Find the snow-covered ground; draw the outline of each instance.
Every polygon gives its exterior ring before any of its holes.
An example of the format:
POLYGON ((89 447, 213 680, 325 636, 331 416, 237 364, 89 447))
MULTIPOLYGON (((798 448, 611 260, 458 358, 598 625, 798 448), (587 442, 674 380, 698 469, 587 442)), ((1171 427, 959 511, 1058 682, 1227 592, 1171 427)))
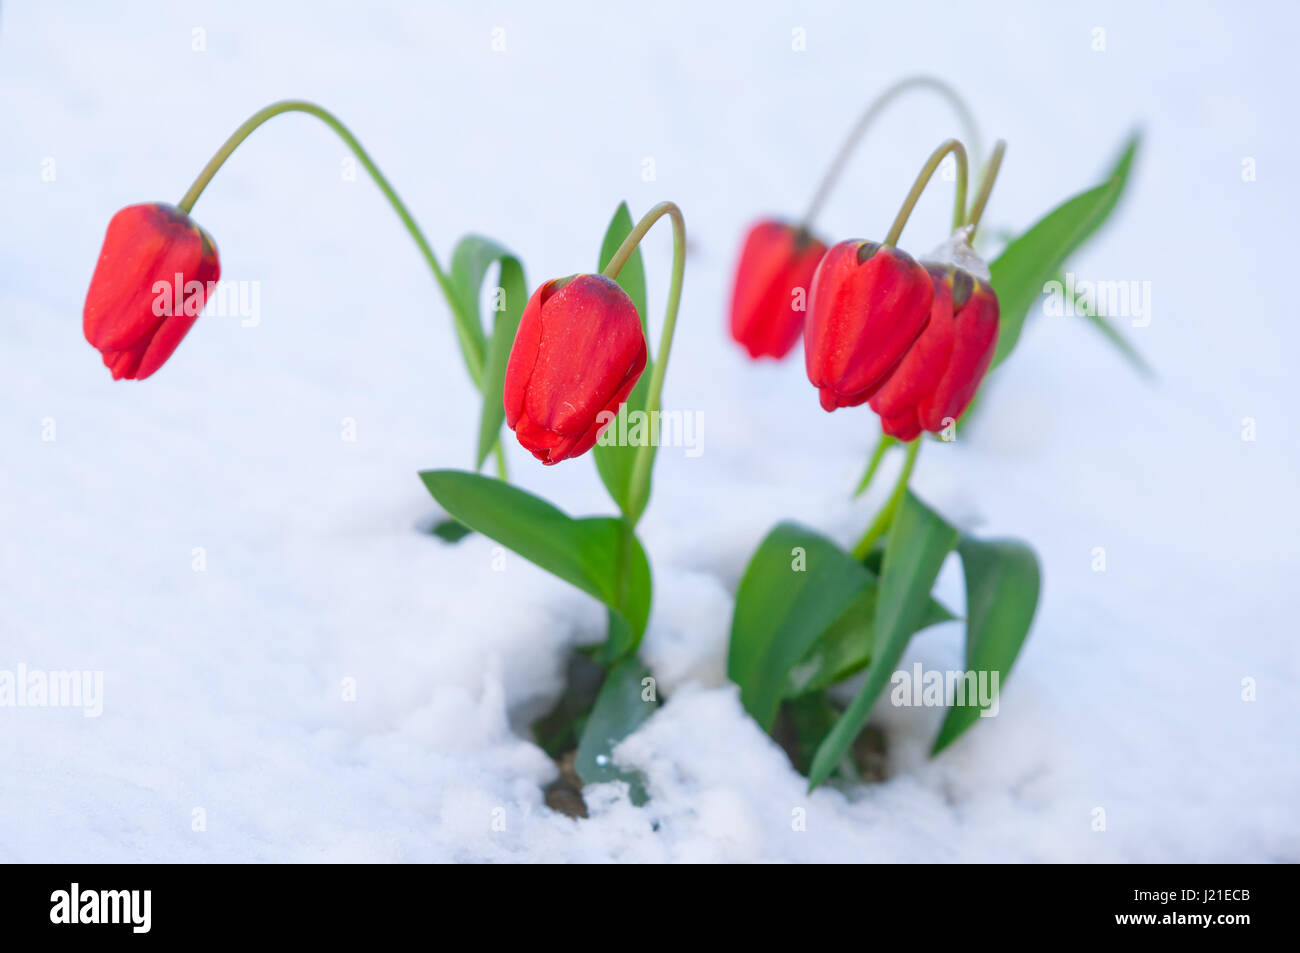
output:
MULTIPOLYGON (((476 5, 69 4, 5 3, 0 47, 0 668, 103 672, 102 715, 53 707, 0 707, 0 860, 1300 860, 1297 431, 1292 405, 1300 329, 1293 315, 1295 7, 1132 5, 699 4, 476 5), (1134 123, 1148 134, 1126 207, 1072 267, 1081 278, 1151 282, 1151 323, 1125 329, 1160 375, 1144 383, 1078 319, 1035 316, 973 427, 954 446, 927 446, 914 481, 920 495, 964 526, 1032 541, 1046 573, 1037 623, 995 717, 936 760, 924 757, 941 712, 880 707, 892 758, 890 781, 846 793, 827 786, 810 797, 779 749, 745 716, 723 673, 733 588, 752 548, 778 518, 795 517, 847 542, 860 533, 879 500, 848 501, 875 427, 868 411, 823 414, 798 360, 754 368, 724 337, 724 310, 740 230, 759 212, 798 213, 862 103, 898 76, 934 71, 966 90, 989 141, 1003 135, 1011 144, 987 222, 1016 229, 1099 176, 1134 123), (345 148, 314 119, 288 115, 255 133, 194 209, 219 244, 225 279, 258 283, 259 322, 207 315, 155 379, 115 384, 80 334, 83 297, 108 217, 129 202, 177 199, 226 133, 260 105, 289 95, 318 100, 349 122, 414 209, 443 259, 467 230, 499 237, 525 257, 530 283, 592 267, 608 215, 623 197, 639 212, 668 197, 685 209, 692 247, 665 401, 705 418, 703 456, 663 451, 643 532, 658 584, 645 652, 670 700, 619 752, 648 776, 652 803, 639 810, 614 789, 591 791, 592 818, 578 822, 546 809, 541 791, 554 769, 523 729, 558 690, 565 647, 601 636, 602 612, 589 599, 513 556, 496 572, 487 540, 448 547, 418 531, 436 512, 415 471, 468 463, 478 413, 444 306, 410 241, 373 185, 344 177, 345 148)), ((880 237, 923 156, 955 126, 943 104, 922 97, 890 112, 866 141, 821 221, 828 236, 880 237)), ((573 512, 610 512, 590 458, 544 470, 510 440, 515 479, 573 512)), ((943 237, 949 185, 940 182, 909 225, 903 244, 923 252, 943 237)), ((960 626, 951 623, 917 637, 907 659, 947 669, 960 662, 960 626)), ((660 321, 670 256, 666 226, 647 239, 653 323, 660 321)), ((942 575, 943 595, 961 605, 959 567, 942 575)))

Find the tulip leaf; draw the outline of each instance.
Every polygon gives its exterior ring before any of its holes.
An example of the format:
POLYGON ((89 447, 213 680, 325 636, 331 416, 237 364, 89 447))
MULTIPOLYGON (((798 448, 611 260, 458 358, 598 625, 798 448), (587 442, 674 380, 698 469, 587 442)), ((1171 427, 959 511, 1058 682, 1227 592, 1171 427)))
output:
MULTIPOLYGON (((821 692, 832 685, 852 677, 869 664, 875 638, 875 613, 880 589, 872 573, 873 582, 862 590, 811 648, 807 656, 790 672, 785 694, 789 697, 821 692)), ((931 598, 916 631, 959 618, 944 605, 931 598)))
MULTIPOLYGON (((986 679, 994 698, 1002 686, 1026 638, 1036 610, 1040 587, 1040 569, 1034 552, 1028 545, 1016 540, 982 541, 964 536, 958 547, 964 570, 967 608, 965 663, 967 671, 986 679), (992 682, 992 673, 997 673, 997 683, 992 682)), ((978 720, 982 709, 981 698, 968 698, 950 708, 933 746, 932 753, 938 753, 978 720)))
POLYGON ((1124 191, 1141 136, 1136 133, 1127 142, 1119 159, 1104 182, 1071 198, 1046 215, 1018 238, 1010 242, 990 267, 993 286, 998 295, 1001 313, 999 336, 992 367, 997 367, 1015 347, 1028 314, 1043 292, 1045 285, 1061 271, 1068 257, 1099 229, 1116 207, 1124 191))
POLYGON ((774 528, 757 548, 742 578, 736 596, 728 659, 728 675, 740 688, 742 705, 769 734, 773 729, 792 670, 804 659, 815 642, 875 578, 869 570, 830 540, 796 523, 784 522, 774 528))
POLYGON ((506 368, 528 294, 524 271, 518 259, 508 256, 500 259, 500 298, 497 303, 484 373, 483 400, 476 456, 476 469, 480 468, 500 438, 501 427, 505 418, 503 396, 506 368))
POLYGON ((575 759, 575 770, 583 782, 589 784, 622 780, 629 783, 631 802, 640 805, 647 801, 643 780, 639 774, 622 769, 613 764, 612 749, 648 718, 658 706, 653 680, 648 685, 649 671, 635 656, 629 656, 614 665, 609 671, 584 726, 575 759))
MULTIPOLYGON (((646 330, 647 298, 645 268, 639 247, 630 256, 616 280, 632 300, 641 318, 643 329, 646 330)), ((624 200, 616 209, 603 239, 598 268, 602 271, 616 253, 624 240, 633 231, 634 223, 628 205, 624 200)))
POLYGON ((420 476, 433 497, 455 519, 600 600, 611 610, 611 650, 608 660, 634 651, 644 634, 649 615, 651 595, 651 575, 644 549, 622 520, 606 517, 573 518, 535 495, 496 479, 460 470, 421 471, 420 476), (626 573, 619 573, 622 565, 628 566, 626 573))
POLYGON ((480 469, 497 441, 504 418, 503 391, 506 365, 528 294, 523 266, 517 257, 493 240, 470 234, 460 240, 453 253, 450 278, 459 300, 459 308, 453 308, 462 349, 475 353, 480 371, 475 381, 483 396, 475 464, 475 469, 480 469), (498 283, 493 299, 494 314, 490 336, 484 330, 480 313, 480 300, 484 279, 493 264, 499 264, 498 283))
POLYGON ((1116 182, 1111 180, 1075 196, 1051 212, 1009 245, 990 266, 993 286, 998 296, 1001 315, 997 346, 991 368, 996 368, 1015 347, 1025 320, 1031 308, 1038 302, 1046 284, 1059 272, 1069 254, 1078 246, 1098 210, 1111 203, 1117 188, 1116 182))
POLYGON ((1124 193, 1130 173, 1140 145, 1142 136, 1140 131, 1134 131, 1125 141, 1115 162, 1106 176, 1106 180, 1116 182, 1118 186, 1114 191, 1109 201, 1100 207, 1079 241, 1080 245, 1088 241, 1105 223, 1118 205, 1124 193))
POLYGON ((912 633, 920 628, 929 610, 931 588, 946 557, 959 540, 957 531, 908 491, 899 507, 888 535, 881 572, 876 606, 874 643, 864 685, 818 748, 809 775, 809 790, 817 787, 836 769, 864 726, 877 699, 899 662, 912 633))
MULTIPOLYGON (((628 513, 631 475, 638 447, 618 444, 604 435, 593 449, 594 459, 601 478, 611 496, 622 512, 628 513)), ((643 332, 648 334, 646 278, 642 255, 638 247, 630 256, 616 280, 633 302, 641 319, 643 332)), ((635 225, 627 204, 623 201, 615 212, 603 240, 598 267, 603 270, 635 225)), ((644 410, 652 366, 649 354, 647 364, 638 382, 619 411, 618 418, 610 423, 609 430, 616 435, 637 431, 629 429, 628 412, 644 410)))

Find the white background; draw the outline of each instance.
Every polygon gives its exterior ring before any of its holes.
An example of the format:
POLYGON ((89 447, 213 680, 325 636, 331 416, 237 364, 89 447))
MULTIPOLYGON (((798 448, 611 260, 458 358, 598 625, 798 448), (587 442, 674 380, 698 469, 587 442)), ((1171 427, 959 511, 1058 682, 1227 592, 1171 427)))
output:
MULTIPOLYGON (((103 670, 105 711, 0 708, 0 860, 1300 860, 1296 593, 1295 258, 1294 6, 1277 4, 564 4, 65 4, 18 2, 0 15, 0 669, 103 670), (1081 320, 1032 315, 1021 346, 992 383, 982 418, 953 445, 926 446, 913 485, 963 528, 1030 540, 1046 575, 1036 626, 1002 698, 1002 710, 933 762, 924 757, 942 712, 881 706, 893 776, 876 787, 813 794, 741 709, 723 674, 733 588, 751 550, 776 520, 793 516, 847 543, 861 533, 880 499, 847 500, 877 427, 868 410, 822 413, 797 353, 783 365, 751 366, 724 334, 730 271, 742 228, 759 213, 797 214, 860 108, 885 85, 912 72, 935 72, 963 89, 988 141, 1011 142, 986 223, 1014 231, 1099 178, 1132 126, 1147 132, 1127 202, 1071 268, 1082 278, 1151 282, 1151 325, 1124 329, 1159 374, 1145 383, 1081 320), (448 547, 416 531, 436 514, 416 470, 469 463, 478 407, 455 347, 448 311, 410 240, 370 182, 343 180, 344 146, 311 117, 283 116, 251 137, 194 208, 220 248, 224 278, 260 283, 261 325, 206 315, 163 370, 146 383, 114 383, 80 333, 83 298, 108 218, 126 203, 176 200, 227 133, 264 103, 289 96, 318 100, 349 123, 414 210, 445 263, 458 236, 473 230, 502 239, 525 259, 530 284, 592 268, 612 208, 625 197, 637 214, 664 197, 683 206, 692 242, 665 404, 704 415, 704 455, 661 452, 643 535, 655 570, 656 602, 644 653, 670 700, 619 754, 648 775, 652 805, 636 810, 618 790, 591 791, 592 820, 553 815, 540 798, 553 766, 524 736, 527 720, 556 696, 565 647, 601 637, 602 612, 587 598, 513 556, 495 573, 487 540, 448 547), (1258 701, 1242 702, 1242 679, 1255 679, 1258 701), (206 550, 207 572, 191 571, 194 547, 206 550), (357 701, 340 700, 343 679, 356 679, 357 701), (343 418, 356 420, 357 442, 341 440, 343 418)), ((880 238, 923 157, 957 126, 944 105, 921 96, 893 109, 867 138, 819 224, 831 238, 880 238)), ((589 458, 544 470, 509 439, 515 479, 577 514, 611 511, 589 458)), ((944 237, 951 186, 939 181, 906 229, 903 246, 922 253, 944 237)), ((918 636, 906 660, 946 669, 960 664, 959 624, 918 636)), ((645 242, 656 329, 670 266, 666 223, 645 242)), ((961 606, 959 566, 942 575, 942 595, 961 606)))

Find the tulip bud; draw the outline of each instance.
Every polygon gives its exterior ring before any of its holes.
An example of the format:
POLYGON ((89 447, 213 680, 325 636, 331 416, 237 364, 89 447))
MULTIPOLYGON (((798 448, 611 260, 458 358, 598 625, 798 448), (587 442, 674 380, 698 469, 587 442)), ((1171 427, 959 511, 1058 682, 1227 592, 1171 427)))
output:
POLYGON ((928 323, 933 295, 930 276, 912 257, 897 248, 854 240, 837 244, 825 254, 814 276, 809 314, 805 330, 805 357, 809 379, 819 390, 821 405, 828 411, 864 403, 882 386, 928 323))
POLYGON ((929 324, 889 380, 870 401, 870 406, 880 415, 884 432, 904 441, 915 439, 922 430, 938 433, 946 427, 945 421, 956 421, 967 408, 991 362, 996 349, 999 321, 999 302, 989 282, 951 264, 928 266, 935 291, 929 324))
POLYGON ((647 363, 647 345, 635 304, 615 281, 600 274, 582 274, 563 282, 552 280, 539 287, 525 307, 507 364, 503 396, 507 423, 527 450, 548 466, 587 452, 636 384, 647 363))
POLYGON ((753 225, 747 234, 735 274, 731 307, 730 328, 732 338, 745 347, 753 359, 764 355, 780 360, 789 352, 803 329, 812 277, 827 247, 807 231, 773 220, 764 220, 753 225))
POLYGON ((111 218, 82 312, 85 339, 99 350, 114 379, 143 379, 149 377, 169 358, 203 309, 210 284, 219 280, 220 267, 215 243, 189 216, 174 207, 159 203, 128 205, 111 218))

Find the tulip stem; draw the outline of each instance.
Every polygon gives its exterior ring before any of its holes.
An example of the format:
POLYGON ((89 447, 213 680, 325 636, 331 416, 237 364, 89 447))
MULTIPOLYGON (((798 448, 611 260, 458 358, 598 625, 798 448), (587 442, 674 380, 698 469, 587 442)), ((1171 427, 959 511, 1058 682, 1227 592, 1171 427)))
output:
POLYGON ((810 231, 814 220, 863 135, 888 105, 907 92, 916 89, 928 89, 939 94, 952 105, 964 129, 974 166, 979 168, 981 151, 978 127, 968 106, 955 89, 936 77, 919 75, 903 79, 887 89, 870 103, 851 130, 823 178, 803 219, 802 228, 810 231))
POLYGON ((968 241, 973 238, 974 232, 985 209, 998 174, 1006 148, 1006 140, 999 140, 995 145, 987 165, 983 172, 979 189, 972 205, 967 222, 971 227, 971 232, 968 241))
MULTIPOLYGON (((365 149, 347 127, 329 111, 313 103, 300 100, 284 100, 269 105, 253 114, 235 130, 205 166, 178 204, 179 210, 188 214, 211 180, 239 146, 261 125, 278 115, 290 112, 301 112, 318 118, 334 131, 355 155, 393 207, 430 268, 450 308, 459 316, 460 307, 456 293, 447 274, 443 270, 430 244, 407 207, 365 149)), ((462 343, 462 350, 468 371, 475 386, 481 389, 484 375, 484 356, 462 343)), ((506 479, 505 461, 499 439, 496 444, 496 462, 500 478, 506 479)))
MULTIPOLYGON (((209 161, 179 203, 180 210, 188 214, 199 197, 217 172, 244 140, 261 125, 274 117, 287 112, 302 112, 318 118, 333 130, 356 156, 393 207, 427 262, 448 302, 454 307, 455 293, 448 277, 441 267, 433 250, 414 218, 395 190, 357 139, 336 116, 316 104, 298 100, 285 100, 267 106, 255 113, 236 129, 209 161)), ((481 375, 481 362, 478 355, 466 354, 467 359, 474 365, 473 375, 477 380, 481 375)))
POLYGON ((891 496, 879 512, 871 525, 853 550, 853 556, 860 562, 867 557, 875 543, 890 530, 896 513, 904 496, 914 466, 921 442, 919 438, 909 442, 903 467, 891 496))
POLYGON ((879 468, 888 449, 898 442, 897 439, 888 434, 882 432, 870 459, 866 470, 859 484, 853 494, 854 497, 862 495, 869 487, 875 475, 879 468))
MULTIPOLYGON (((662 202, 653 207, 633 228, 602 272, 605 277, 615 279, 649 230, 662 216, 669 215, 673 229, 673 256, 672 275, 668 293, 666 314, 658 350, 654 355, 649 385, 644 409, 648 420, 654 421, 659 409, 662 389, 674 333, 683 282, 686 235, 683 215, 677 205, 671 202, 662 202)), ((648 503, 650 476, 656 448, 648 438, 646 443, 639 447, 634 461, 624 514, 630 528, 634 528, 648 503)))
POLYGON ((959 228, 965 221, 965 209, 968 175, 968 162, 966 152, 961 142, 955 139, 948 139, 935 149, 922 168, 883 241, 883 245, 892 247, 896 244, 909 217, 933 174, 947 154, 952 153, 955 157, 957 166, 956 191, 954 205, 953 228, 959 228))

